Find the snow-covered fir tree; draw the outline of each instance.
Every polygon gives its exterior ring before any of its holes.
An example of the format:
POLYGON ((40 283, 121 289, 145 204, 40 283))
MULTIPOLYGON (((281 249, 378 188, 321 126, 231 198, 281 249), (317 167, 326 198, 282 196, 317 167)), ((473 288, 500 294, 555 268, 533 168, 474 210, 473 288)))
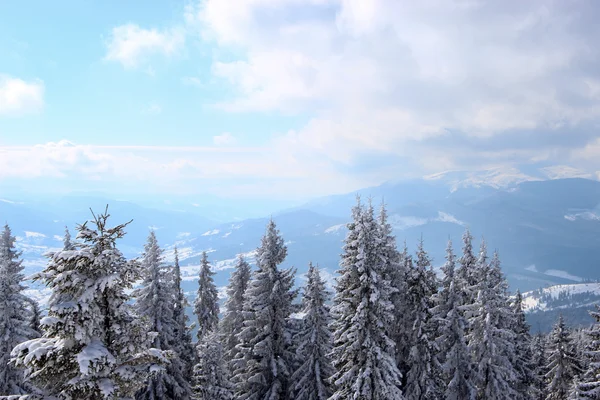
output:
POLYGON ((172 290, 174 294, 174 301, 173 316, 174 324, 174 338, 173 349, 180 359, 183 364, 183 378, 190 383, 193 375, 193 368, 195 361, 195 349, 192 340, 192 335, 189 323, 189 319, 186 313, 186 308, 189 304, 181 286, 182 281, 178 250, 175 246, 174 253, 174 262, 172 274, 172 290))
POLYGON ((24 287, 22 283, 23 279, 23 269, 22 262, 19 258, 21 254, 15 248, 15 239, 8 225, 5 225, 0 237, 0 395, 17 395, 25 393, 31 389, 24 381, 24 373, 9 363, 12 349, 21 342, 40 336, 36 329, 32 329, 32 320, 34 316, 29 307, 32 301, 23 294, 24 287))
POLYGON ((73 244, 71 235, 69 230, 68 227, 65 227, 65 232, 63 240, 63 250, 74 250, 75 248, 74 244, 73 244))
POLYGON ((284 240, 271 219, 262 240, 256 256, 258 267, 253 273, 245 294, 244 305, 244 320, 243 327, 237 337, 239 342, 237 346, 238 353, 232 363, 235 387, 235 398, 240 400, 285 399, 289 392, 290 365, 293 357, 288 320, 294 309, 292 302, 297 295, 297 291, 293 289, 295 269, 280 270, 278 266, 286 259, 287 251, 284 240))
POLYGON ((300 365, 293 374, 291 380, 293 384, 291 398, 295 400, 327 400, 331 394, 331 387, 329 379, 334 373, 330 358, 332 347, 331 341, 332 337, 329 327, 330 321, 329 307, 325 304, 329 295, 325 288, 325 284, 320 275, 318 268, 310 263, 307 275, 308 280, 303 295, 302 303, 304 316, 302 327, 298 335, 298 342, 297 355, 300 365))
POLYGON ((546 355, 547 351, 546 346, 546 337, 541 333, 535 335, 532 340, 531 349, 533 356, 533 363, 534 381, 532 385, 533 391, 533 398, 536 400, 545 400, 547 394, 546 381, 545 376, 547 372, 547 360, 546 355))
POLYGON ((446 261, 442 269, 444 274, 441 290, 435 297, 434 317, 438 325, 438 336, 436 340, 439 350, 438 357, 442 370, 446 386, 442 397, 447 400, 474 400, 476 395, 476 388, 473 380, 474 376, 473 369, 465 337, 466 322, 461 307, 461 291, 458 287, 458 280, 456 276, 456 262, 451 240, 449 240, 446 251, 446 261))
POLYGON ((42 335, 41 324, 41 317, 42 319, 41 313, 38 302, 34 299, 28 298, 28 300, 30 311, 29 327, 30 327, 34 334, 33 338, 34 337, 39 337, 42 335))
POLYGON ((546 376, 547 388, 546 400, 565 400, 569 399, 569 392, 572 386, 574 378, 581 373, 579 362, 576 357, 573 343, 570 335, 570 331, 564 322, 562 315, 560 315, 558 320, 549 336, 548 345, 548 360, 546 376))
POLYGON ((396 365, 394 343, 390 336, 389 330, 394 319, 391 297, 394 291, 386 277, 385 263, 378 251, 382 237, 371 206, 365 209, 358 203, 352 210, 353 221, 347 225, 348 230, 336 285, 336 293, 332 309, 334 338, 333 364, 336 371, 332 379, 335 391, 330 400, 354 399, 369 400, 382 399, 393 400, 404 399, 401 390, 401 374, 396 365))
POLYGON ((219 314, 218 293, 213 278, 214 274, 209 263, 206 252, 202 253, 198 285, 197 296, 194 305, 194 312, 198 321, 198 330, 197 334, 198 340, 202 340, 204 336, 211 332, 215 332, 218 327, 219 319, 219 314))
POLYGON ((250 280, 251 272, 251 268, 242 255, 239 255, 236 262, 235 268, 231 275, 226 291, 227 295, 227 299, 225 303, 225 308, 222 319, 219 327, 224 347, 224 353, 225 359, 229 362, 233 359, 237 351, 236 346, 238 342, 237 336, 242 330, 244 318, 243 312, 244 296, 250 280))
POLYGON ((473 253, 472 236, 469 229, 466 229, 462 238, 463 242, 462 255, 459 259, 459 267, 456 271, 457 279, 457 285, 461 290, 461 305, 474 304, 477 298, 476 286, 482 274, 478 273, 478 260, 473 253))
POLYGON ((135 392, 143 386, 150 371, 158 370, 166 361, 164 352, 150 348, 146 329, 133 312, 129 304, 130 298, 126 293, 140 276, 140 268, 138 262, 127 262, 116 246, 116 241, 124 236, 126 223, 111 228, 106 225, 110 215, 106 212, 94 218, 95 229, 90 228, 87 223, 78 226, 78 238, 81 242, 76 250, 63 250, 49 255, 49 263, 43 272, 39 273, 36 279, 42 280, 52 291, 49 303, 48 316, 42 319, 44 337, 19 344, 13 351, 13 359, 16 365, 25 369, 26 377, 31 380, 43 391, 45 397, 57 397, 65 400, 132 398, 135 392))
MULTIPOLYGON (((135 308, 139 316, 145 320, 149 330, 155 334, 153 339, 152 346, 157 349, 164 350, 174 350, 178 339, 175 334, 176 324, 173 313, 174 309, 174 300, 173 285, 163 263, 162 250, 159 245, 154 231, 150 231, 141 260, 142 275, 143 279, 141 285, 135 290, 133 295, 136 299, 135 308)), ((151 375, 145 387, 136 394, 136 399, 140 400, 169 399, 189 399, 191 395, 191 388, 185 377, 185 367, 181 359, 175 356, 170 361, 165 370, 151 375)))
POLYGON ((569 398, 573 400, 578 399, 600 399, 600 306, 596 306, 596 311, 590 311, 590 315, 596 320, 590 329, 586 333, 588 336, 588 345, 586 353, 589 358, 589 363, 587 368, 584 372, 577 386, 577 396, 569 398))
POLYGON ((507 290, 507 284, 500 270, 500 261, 496 252, 488 267, 485 267, 487 258, 483 245, 479 258, 481 278, 476 286, 477 298, 475 303, 467 307, 471 328, 467 338, 470 353, 476 366, 475 375, 475 380, 478 392, 477 398, 483 400, 497 400, 509 398, 517 398, 517 393, 514 388, 517 380, 517 374, 512 363, 515 358, 515 334, 505 326, 507 321, 511 321, 512 313, 510 307, 507 290), (498 275, 500 279, 491 279, 492 275, 498 275))
POLYGON ((418 245, 416 261, 412 270, 408 271, 408 290, 407 295, 409 303, 409 313, 408 317, 412 323, 410 339, 410 349, 408 361, 410 368, 407 374, 405 396, 407 400, 432 400, 442 398, 443 384, 441 368, 437 356, 438 350, 436 340, 437 328, 436 330, 437 321, 434 320, 432 312, 434 307, 433 300, 437 290, 437 281, 436 276, 431 267, 430 259, 424 248, 422 238, 418 245))
POLYGON ((216 332, 209 332, 202 338, 197 347, 198 351, 198 362, 194 367, 194 388, 195 400, 233 400, 233 386, 230 380, 228 369, 224 358, 223 347, 216 332))
POLYGON ((515 383, 515 389, 518 396, 516 399, 529 400, 535 398, 535 377, 533 361, 533 355, 531 349, 531 342, 530 327, 526 321, 525 315, 522 305, 523 300, 520 291, 517 290, 512 306, 513 317, 511 321, 510 326, 515 335, 515 357, 512 361, 515 370, 517 374, 517 379, 515 383))
POLYGON ((380 247, 378 251, 382 258, 386 272, 386 279, 389 279, 393 291, 390 298, 393 306, 393 325, 390 329, 390 338, 395 342, 396 352, 396 364, 402 369, 408 370, 406 362, 407 361, 410 348, 408 330, 406 324, 406 318, 404 318, 408 311, 408 306, 405 294, 407 290, 407 284, 406 282, 407 272, 405 260, 408 258, 408 250, 405 242, 403 251, 401 254, 397 248, 396 238, 393 234, 392 226, 388 223, 387 210, 382 203, 379 216, 379 227, 381 231, 381 238, 380 247))

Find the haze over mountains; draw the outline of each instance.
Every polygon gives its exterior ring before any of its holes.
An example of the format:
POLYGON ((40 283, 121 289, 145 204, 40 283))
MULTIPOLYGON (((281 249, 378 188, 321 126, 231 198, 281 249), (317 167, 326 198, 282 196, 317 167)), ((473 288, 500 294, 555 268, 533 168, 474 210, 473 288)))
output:
POLYGON ((43 255, 47 250, 60 246, 65 225, 73 231, 76 224, 90 219, 90 208, 100 212, 107 204, 115 222, 133 220, 120 246, 127 257, 138 256, 150 228, 155 230, 169 260, 173 246, 178 245, 190 291, 193 287, 199 254, 207 249, 211 261, 218 270, 216 281, 220 287, 226 284, 235 254, 246 253, 251 259, 269 218, 274 218, 288 244, 289 254, 286 264, 295 266, 303 274, 310 260, 319 264, 330 278, 334 276, 349 215, 358 193, 366 202, 370 196, 376 207, 384 198, 399 243, 406 240, 411 252, 422 235, 436 266, 442 265, 446 241, 451 238, 458 250, 461 245, 460 238, 466 227, 470 228, 475 238, 485 236, 490 250, 498 249, 512 289, 531 290, 556 284, 576 283, 600 278, 600 270, 597 266, 600 254, 600 181, 577 178, 519 182, 506 185, 481 185, 475 180, 457 180, 456 176, 444 175, 435 178, 390 183, 348 194, 325 197, 294 207, 266 214, 261 218, 242 218, 243 201, 234 207, 222 206, 222 215, 232 218, 229 222, 219 222, 199 198, 186 209, 181 202, 152 207, 96 196, 67 196, 60 198, 8 198, 0 201, 0 213, 16 234, 29 273, 41 269, 45 262, 43 255))

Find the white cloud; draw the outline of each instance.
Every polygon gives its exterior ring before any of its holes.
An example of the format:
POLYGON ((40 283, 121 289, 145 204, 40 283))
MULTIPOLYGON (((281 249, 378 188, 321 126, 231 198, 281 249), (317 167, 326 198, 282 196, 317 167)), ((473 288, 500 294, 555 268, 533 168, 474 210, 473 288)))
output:
MULTIPOLYGON (((205 0, 195 9, 187 8, 187 23, 198 30, 204 40, 211 40, 220 46, 212 66, 212 73, 237 90, 237 97, 217 105, 232 112, 243 111, 301 113, 313 116, 307 125, 279 139, 278 144, 294 154, 319 153, 327 159, 348 164, 354 163, 361 154, 374 152, 402 157, 430 171, 464 166, 465 153, 471 144, 457 144, 455 148, 427 146, 429 140, 446 136, 451 132, 481 140, 512 134, 516 131, 535 132, 542 144, 548 142, 544 137, 560 130, 600 121, 600 75, 593 66, 600 62, 600 53, 595 45, 595 28, 589 19, 593 9, 568 7, 564 3, 535 1, 518 3, 465 1, 433 2, 399 2, 395 0, 310 0, 205 0)), ((539 158, 540 149, 512 149, 509 142, 490 150, 495 166, 539 158)))
POLYGON ((126 24, 113 28, 109 38, 106 42, 107 52, 105 56, 105 60, 115 61, 121 63, 124 67, 129 69, 136 68, 146 61, 149 56, 159 54, 168 57, 175 55, 182 49, 185 42, 185 34, 183 30, 179 28, 174 28, 160 31, 156 29, 144 29, 135 24, 126 24))
POLYGON ((44 94, 45 88, 42 80, 25 81, 21 79, 0 75, 0 116, 5 115, 20 115, 40 111, 44 105, 44 94))
POLYGON ((235 137, 231 134, 227 132, 220 134, 213 137, 213 143, 218 146, 222 146, 233 145, 237 143, 237 141, 235 137))
POLYGON ((154 104, 150 104, 149 106, 142 110, 142 113, 145 114, 156 115, 161 113, 162 112, 162 108, 159 104, 153 103, 154 104))

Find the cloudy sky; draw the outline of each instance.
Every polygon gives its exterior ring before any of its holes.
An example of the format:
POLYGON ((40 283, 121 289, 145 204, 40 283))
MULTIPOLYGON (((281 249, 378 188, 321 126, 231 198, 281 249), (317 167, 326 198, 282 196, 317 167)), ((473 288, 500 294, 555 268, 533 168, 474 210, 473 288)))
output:
POLYGON ((597 177, 600 166, 600 46, 600 5, 596 0, 490 1, 310 0, 98 1, 24 1, 0 2, 0 190, 23 187, 44 191, 100 190, 112 193, 210 193, 222 196, 301 198, 349 191, 390 180, 427 175, 444 171, 498 169, 526 175, 597 177))

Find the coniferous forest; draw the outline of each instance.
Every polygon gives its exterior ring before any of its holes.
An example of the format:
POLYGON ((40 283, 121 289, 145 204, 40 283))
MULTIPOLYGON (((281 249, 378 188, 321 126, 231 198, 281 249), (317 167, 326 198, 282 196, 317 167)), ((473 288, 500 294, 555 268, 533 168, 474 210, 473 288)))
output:
POLYGON ((510 293, 498 252, 489 250, 484 239, 476 246, 468 229, 459 243, 448 242, 443 270, 436 275, 422 237, 416 249, 398 248, 383 205, 379 211, 360 202, 354 207, 341 253, 333 294, 327 288, 316 263, 309 266, 305 287, 297 289, 295 268, 284 268, 288 248, 274 221, 269 222, 257 250, 256 269, 240 256, 230 278, 225 304, 220 305, 208 255, 203 253, 196 297, 190 305, 180 286, 182 279, 177 252, 173 263, 166 263, 154 232, 150 232, 141 257, 127 261, 118 248, 118 240, 126 234, 128 222, 111 221, 108 210, 77 226, 74 239, 66 230, 62 250, 49 254, 44 270, 31 277, 53 291, 46 310, 24 294, 26 278, 10 227, 5 225, 0 243, 0 396, 12 399, 70 399, 351 400, 494 400, 498 399, 549 400, 600 399, 600 310, 590 311, 590 329, 572 331, 560 318, 549 335, 532 335, 525 319, 520 292, 510 293), (191 321, 185 311, 190 307, 195 320, 191 321))

